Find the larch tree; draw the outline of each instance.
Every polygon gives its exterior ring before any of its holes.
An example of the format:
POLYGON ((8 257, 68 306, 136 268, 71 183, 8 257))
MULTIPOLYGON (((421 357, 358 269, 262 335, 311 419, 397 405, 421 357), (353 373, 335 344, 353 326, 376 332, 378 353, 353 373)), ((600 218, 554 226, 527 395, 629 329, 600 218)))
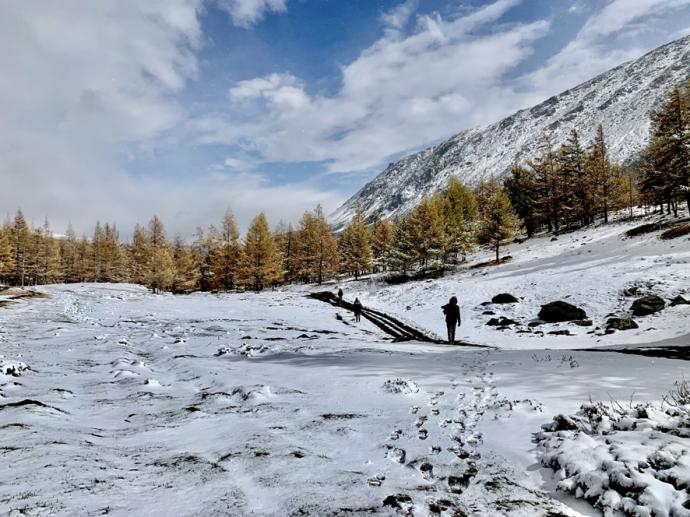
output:
POLYGON ((471 252, 474 246, 474 237, 478 213, 478 207, 476 197, 473 192, 460 182, 456 176, 451 176, 446 190, 443 197, 443 202, 444 225, 446 234, 445 241, 445 254, 453 256, 456 261, 460 254, 464 261, 467 254, 471 252))
POLYGON ((218 288, 225 290, 232 290, 235 286, 239 272, 241 247, 240 238, 240 234, 232 211, 229 208, 225 213, 220 229, 217 234, 210 232, 208 233, 217 239, 213 247, 212 260, 214 278, 218 288))
POLYGON ((350 222, 346 227, 340 236, 338 246, 342 270, 347 273, 352 274, 358 279, 361 274, 370 270, 372 262, 371 241, 370 233, 363 210, 358 207, 350 222))
POLYGON ((170 289, 173 283, 175 271, 174 262, 171 249, 166 237, 163 223, 158 216, 154 216, 149 223, 149 230, 151 257, 148 284, 154 293, 170 289))
POLYGON ((281 257, 273 236, 270 230, 265 214, 262 212, 252 220, 245 236, 242 257, 242 275, 245 284, 258 291, 272 284, 280 281, 282 277, 281 264, 281 257))
POLYGON ((9 227, 0 228, 0 283, 5 283, 10 276, 14 273, 14 253, 11 244, 9 227))
POLYGON ((173 242, 172 252, 174 263, 174 276, 171 289, 174 294, 189 293, 198 288, 201 275, 200 269, 196 263, 193 249, 186 245, 182 237, 178 233, 173 242))
POLYGON ((608 152, 602 126, 599 124, 595 138, 591 146, 589 154, 589 164, 593 176, 595 191, 598 197, 600 210, 603 214, 604 222, 608 224, 609 214, 612 208, 612 201, 617 197, 617 190, 620 186, 620 181, 617 177, 608 156, 608 152))
POLYGON ((491 194, 482 210, 482 216, 478 234, 478 238, 479 242, 487 245, 495 250, 497 263, 499 260, 499 250, 501 246, 507 243, 516 235, 519 230, 521 223, 517 216, 513 211, 509 197, 503 189, 497 189, 491 194))
POLYGON ((394 233, 388 266, 391 270, 406 274, 409 269, 413 266, 415 259, 412 244, 410 240, 408 219, 404 217, 399 217, 394 224, 394 233))
POLYGON ((371 237, 372 243, 372 250, 374 267, 380 271, 385 271, 390 261, 391 246, 394 238, 394 233, 395 229, 392 223, 387 219, 380 219, 378 213, 372 228, 372 233, 371 237))
POLYGON ((31 256, 30 255, 30 231, 27 223, 21 210, 17 210, 10 233, 11 243, 14 254, 13 260, 14 264, 14 268, 13 280, 16 285, 24 286, 30 265, 31 256))
POLYGON ((148 285, 148 280, 151 274, 152 260, 152 251, 151 240, 149 234, 145 228, 137 224, 135 226, 132 238, 132 242, 129 248, 131 271, 130 273, 132 281, 141 285, 148 285))
POLYGON ((409 216, 408 229, 410 241, 413 245, 416 260, 425 269, 430 263, 435 265, 442 262, 446 247, 446 233, 442 198, 438 193, 431 196, 425 196, 409 216))

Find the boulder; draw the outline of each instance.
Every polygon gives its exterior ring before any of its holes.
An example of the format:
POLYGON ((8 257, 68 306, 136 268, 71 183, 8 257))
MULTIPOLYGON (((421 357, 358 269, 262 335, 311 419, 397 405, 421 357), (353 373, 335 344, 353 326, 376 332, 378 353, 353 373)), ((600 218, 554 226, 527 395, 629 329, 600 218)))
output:
POLYGON ((504 304, 517 303, 520 301, 515 297, 508 293, 500 293, 492 298, 492 303, 497 304, 504 304))
POLYGON ((556 335, 571 336, 574 334, 571 334, 569 330, 565 329, 566 330, 556 330, 548 332, 549 335, 556 335))
POLYGON ((500 324, 498 318, 491 318, 486 324, 486 325, 491 326, 497 326, 500 324))
POLYGON ((665 301, 660 297, 656 295, 648 295, 635 300, 631 307, 634 316, 646 316, 660 311, 665 308, 665 301))
POLYGON ((563 301, 554 301, 541 306, 541 309, 538 316, 541 320, 552 323, 555 322, 559 322, 579 320, 584 320, 588 318, 585 311, 573 305, 563 301))
POLYGON ((592 326, 592 320, 588 319, 583 319, 585 320, 573 320, 572 323, 576 325, 585 327, 588 326, 592 326))
POLYGON ((690 301, 689 301, 682 296, 678 295, 671 301, 670 306, 674 306, 686 304, 690 304, 690 301))
POLYGON ((617 330, 621 331, 639 328, 637 324, 634 320, 627 318, 611 318, 607 320, 606 330, 617 330))

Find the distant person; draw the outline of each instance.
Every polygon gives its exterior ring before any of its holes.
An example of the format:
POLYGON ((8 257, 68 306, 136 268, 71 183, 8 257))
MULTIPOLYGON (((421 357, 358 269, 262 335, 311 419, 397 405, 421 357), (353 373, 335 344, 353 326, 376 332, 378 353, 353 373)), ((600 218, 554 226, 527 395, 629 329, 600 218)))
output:
POLYGON ((353 309, 355 316, 355 320, 356 322, 360 322, 361 315, 363 306, 358 298, 356 298, 353 304, 353 309))
POLYGON ((344 294, 342 289, 340 287, 337 294, 339 302, 340 305, 342 305, 343 298, 343 294, 344 294))
POLYGON ((460 312, 456 297, 452 296, 447 304, 442 307, 446 322, 448 335, 448 342, 452 345, 455 341, 455 337, 456 327, 461 324, 460 312))

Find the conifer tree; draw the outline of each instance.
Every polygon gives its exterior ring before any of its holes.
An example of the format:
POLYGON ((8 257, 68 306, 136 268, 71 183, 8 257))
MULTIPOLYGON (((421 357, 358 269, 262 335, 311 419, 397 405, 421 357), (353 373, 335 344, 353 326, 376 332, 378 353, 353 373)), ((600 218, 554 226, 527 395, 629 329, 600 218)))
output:
POLYGON ((511 174, 504 181, 504 188, 511 202, 512 207, 517 216, 523 221, 523 225, 528 237, 531 238, 535 232, 539 230, 538 207, 538 199, 537 180, 533 171, 516 165, 511 168, 511 174))
POLYGON ((148 285, 155 293, 169 289, 172 285, 174 279, 175 269, 171 249, 166 237, 163 223, 157 215, 150 220, 148 232, 150 240, 150 268, 148 280, 148 285))
POLYGON ((212 243, 212 269, 215 281, 218 288, 226 290, 232 290, 235 286, 239 272, 241 247, 240 238, 240 234, 232 212, 229 208, 225 214, 219 232, 209 231, 209 235, 216 241, 212 243))
POLYGON ((489 245, 496 252, 496 262, 499 262, 499 252, 500 246, 506 244, 519 231, 520 225, 520 221, 513 211, 509 197, 503 189, 496 189, 487 200, 486 205, 482 211, 482 216, 478 236, 479 242, 489 245))
POLYGON ((408 219, 401 217, 396 220, 394 224, 394 237, 391 245, 391 249, 388 267, 392 270, 405 274, 413 265, 415 260, 412 243, 410 241, 408 219))
POLYGON ((173 293, 179 294, 191 292, 198 288, 201 272, 195 260, 193 250, 185 244, 181 236, 177 234, 174 240, 172 253, 173 253, 174 266, 175 272, 171 288, 173 293))
POLYGON ((443 201, 439 194, 435 194, 430 197, 424 197, 410 215, 408 223, 409 238, 412 243, 416 261, 420 263, 424 269, 431 263, 437 264, 442 262, 446 247, 446 231, 444 218, 443 201))
POLYGON ((76 282, 80 280, 77 276, 77 239, 73 227, 69 223, 66 232, 65 238, 60 241, 60 252, 64 283, 69 283, 76 282))
POLYGON ((328 224, 324 213, 320 205, 312 212, 306 210, 301 219, 295 247, 295 264, 301 278, 306 281, 314 280, 320 284, 326 276, 336 273, 338 262, 338 244, 328 224))
POLYGON ((547 135, 543 135, 540 145, 540 155, 534 160, 527 163, 533 171, 537 180, 537 187, 539 194, 538 212, 540 217, 546 224, 549 231, 559 231, 561 214, 558 199, 559 178, 558 169, 557 158, 554 152, 552 139, 547 135))
POLYGON ((10 234, 11 243, 14 254, 13 260, 15 269, 14 268, 13 283, 16 285, 24 286, 26 281, 30 266, 30 233, 28 225, 21 210, 18 210, 14 219, 10 234))
POLYGON ((446 233, 445 240, 445 254, 454 256, 461 255, 464 260, 467 253, 471 252, 474 246, 474 234, 476 230, 476 222, 478 215, 478 208, 476 198, 472 191, 462 184, 456 176, 451 176, 443 201, 444 225, 446 233))
POLYGON ((275 241, 282 258, 282 264, 283 280, 285 283, 293 281, 297 279, 296 259, 296 233, 291 223, 286 226, 281 221, 274 231, 275 241))
POLYGON ((281 268, 281 257, 270 229, 264 213, 262 211, 250 224, 245 237, 242 258, 242 274, 245 284, 258 291, 281 280, 282 273, 281 268))
POLYGON ((130 273, 132 281, 141 285, 147 285, 151 274, 152 260, 152 250, 150 237, 146 229, 137 224, 134 229, 131 246, 129 248, 131 271, 130 273))
POLYGON ((600 208, 604 216, 604 222, 608 224, 609 214, 612 207, 612 202, 617 197, 620 185, 620 179, 616 177, 616 172, 613 168, 608 156, 608 153, 602 126, 599 125, 589 153, 589 165, 591 168, 594 180, 595 190, 598 196, 600 208))
POLYGON ((366 222, 366 218, 361 207, 358 206, 352 219, 341 235, 338 245, 342 270, 347 273, 352 274, 357 278, 363 273, 371 269, 372 258, 370 240, 370 232, 366 222))
POLYGON ((0 284, 4 284, 14 272, 15 265, 14 262, 14 253, 11 244, 9 227, 0 228, 0 284))
POLYGON ((569 212, 572 218, 579 221, 581 226, 587 225, 592 222, 595 203, 595 186, 591 172, 587 167, 587 156, 580 143, 579 135, 576 129, 572 129, 567 142, 561 147, 560 156, 560 167, 562 184, 561 189, 563 193, 559 202, 567 204, 572 208, 569 212))
POLYGON ((373 225, 372 234, 372 247, 373 263, 375 268, 380 271, 384 271, 387 267, 390 260, 391 247, 394 236, 394 225, 387 219, 381 220, 377 213, 376 219, 373 225))

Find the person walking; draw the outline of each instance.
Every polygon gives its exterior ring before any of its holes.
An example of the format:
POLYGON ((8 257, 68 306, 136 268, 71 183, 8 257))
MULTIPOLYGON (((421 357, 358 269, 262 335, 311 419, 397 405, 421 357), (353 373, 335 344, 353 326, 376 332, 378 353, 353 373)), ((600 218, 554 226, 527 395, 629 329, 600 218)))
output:
POLYGON ((460 310, 455 296, 451 296, 448 304, 442 306, 442 307, 446 322, 448 335, 448 342, 452 345, 455 341, 455 337, 456 327, 461 324, 460 310))
POLYGON ((344 295, 342 288, 339 288, 337 295, 338 296, 339 304, 342 305, 343 297, 343 293, 344 295))
POLYGON ((353 309, 355 316, 355 320, 356 322, 360 322, 361 315, 363 306, 358 298, 356 298, 353 304, 353 309))

